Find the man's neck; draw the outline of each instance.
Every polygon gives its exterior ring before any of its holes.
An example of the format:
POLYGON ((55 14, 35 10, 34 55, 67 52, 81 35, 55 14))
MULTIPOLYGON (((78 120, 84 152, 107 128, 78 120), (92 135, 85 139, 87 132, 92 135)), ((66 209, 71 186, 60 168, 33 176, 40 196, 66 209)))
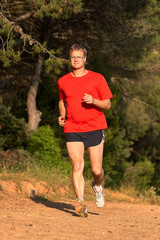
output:
POLYGON ((71 76, 77 77, 81 77, 87 74, 89 72, 85 69, 73 69, 71 73, 73 75, 71 76))

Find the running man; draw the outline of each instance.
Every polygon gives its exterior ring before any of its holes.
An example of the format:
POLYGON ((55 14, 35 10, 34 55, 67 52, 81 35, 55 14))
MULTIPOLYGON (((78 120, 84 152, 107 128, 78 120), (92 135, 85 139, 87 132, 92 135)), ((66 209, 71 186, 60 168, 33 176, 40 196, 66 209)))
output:
POLYGON ((101 74, 85 69, 85 65, 87 54, 86 48, 79 44, 74 44, 70 49, 70 58, 72 70, 71 72, 65 75, 58 80, 59 94, 60 98, 59 103, 59 111, 60 115, 58 119, 59 125, 64 128, 64 132, 66 136, 66 143, 67 149, 72 165, 72 178, 73 186, 77 199, 75 209, 78 215, 82 217, 88 217, 87 207, 84 198, 85 181, 83 176, 84 164, 84 151, 87 150, 89 155, 91 168, 94 180, 92 187, 95 193, 95 202, 98 207, 104 207, 104 196, 102 186, 104 176, 104 172, 102 167, 103 153, 103 146, 104 140, 103 129, 107 129, 107 124, 105 116, 101 109, 110 109, 111 105, 111 101, 110 100, 113 96, 105 79, 101 74))

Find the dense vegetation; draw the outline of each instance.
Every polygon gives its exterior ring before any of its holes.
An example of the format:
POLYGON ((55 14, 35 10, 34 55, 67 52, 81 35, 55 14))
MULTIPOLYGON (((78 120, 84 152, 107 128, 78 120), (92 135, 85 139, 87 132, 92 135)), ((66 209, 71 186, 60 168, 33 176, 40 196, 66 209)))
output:
MULTIPOLYGON (((109 127, 105 134, 106 138, 104 156, 105 186, 117 189, 122 187, 133 188, 140 192, 144 192, 153 187, 160 195, 160 150, 159 146, 160 140, 160 57, 160 4, 158 0, 115 0, 111 1, 75 0, 44 1, 40 0, 3 0, 0 4, 0 95, 0 168, 6 167, 11 168, 21 166, 20 170, 27 168, 26 158, 30 166, 36 164, 40 167, 50 168, 55 167, 67 173, 71 171, 70 165, 65 146, 63 130, 57 124, 58 111, 57 107, 58 99, 57 79, 69 71, 68 52, 71 45, 78 42, 84 44, 88 50, 88 62, 86 68, 99 72, 105 76, 114 96, 111 110, 105 112, 109 127)), ((85 177, 90 178, 91 174, 87 155, 86 154, 85 177)))

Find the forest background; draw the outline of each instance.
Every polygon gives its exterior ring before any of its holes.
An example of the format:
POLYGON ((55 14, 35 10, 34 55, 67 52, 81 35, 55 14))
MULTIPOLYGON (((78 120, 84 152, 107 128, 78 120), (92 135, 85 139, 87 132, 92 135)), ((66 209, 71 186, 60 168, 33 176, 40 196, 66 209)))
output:
MULTIPOLYGON (((160 74, 160 2, 156 0, 103 0, 99 1, 87 0, 2 0, 0 4, 0 166, 1 172, 8 171, 25 171, 29 169, 44 169, 51 172, 58 172, 71 175, 71 165, 66 150, 63 129, 58 126, 58 93, 57 82, 60 77, 70 71, 69 57, 68 53, 71 45, 75 43, 81 43, 87 48, 88 54, 86 68, 101 73, 106 79, 113 93, 112 106, 109 111, 104 111, 109 127, 105 132, 105 145, 103 165, 105 173, 104 187, 115 189, 134 189, 139 194, 151 190, 160 195, 160 74)), ((89 180, 92 176, 90 169, 88 157, 85 153, 85 178, 89 180)))

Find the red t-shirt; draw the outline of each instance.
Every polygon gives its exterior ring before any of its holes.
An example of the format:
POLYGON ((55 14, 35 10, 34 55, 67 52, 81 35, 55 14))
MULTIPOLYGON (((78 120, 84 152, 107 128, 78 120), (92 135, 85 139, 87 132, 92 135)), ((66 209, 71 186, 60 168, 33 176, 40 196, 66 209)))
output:
POLYGON ((65 100, 67 107, 67 118, 65 122, 64 131, 65 133, 70 132, 86 132, 103 129, 107 128, 107 124, 106 119, 104 114, 99 107, 97 107, 94 105, 85 103, 82 99, 84 94, 86 93, 93 96, 96 99, 103 100, 112 98, 113 96, 105 79, 101 74, 88 70, 87 74, 81 77, 75 77, 70 73, 65 75, 58 80, 59 93, 60 99, 65 100))

